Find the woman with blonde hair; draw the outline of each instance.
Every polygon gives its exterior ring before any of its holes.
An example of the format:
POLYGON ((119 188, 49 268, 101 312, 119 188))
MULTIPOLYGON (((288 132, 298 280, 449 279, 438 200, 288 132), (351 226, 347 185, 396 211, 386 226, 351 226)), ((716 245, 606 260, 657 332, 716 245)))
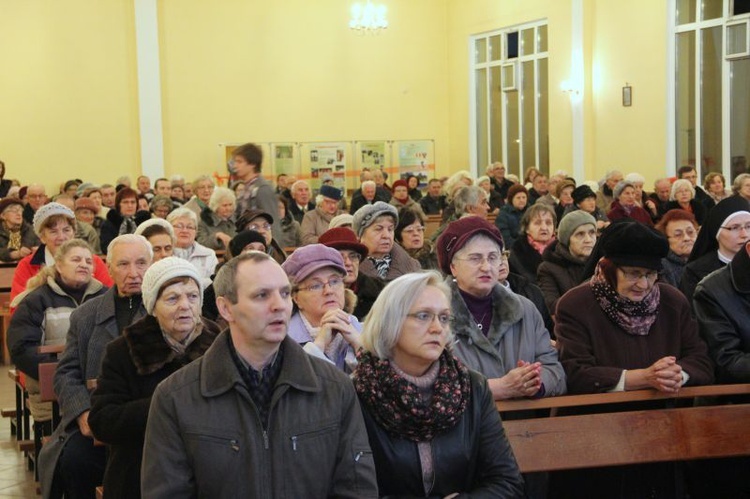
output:
POLYGON ((454 497, 465 494, 475 497, 523 497, 523 481, 497 412, 485 377, 466 368, 448 349, 452 341, 451 324, 450 291, 439 273, 430 271, 404 275, 391 282, 376 300, 362 333, 363 350, 358 353, 358 365, 353 375, 354 385, 360 400, 377 471, 379 492, 383 497, 454 497))

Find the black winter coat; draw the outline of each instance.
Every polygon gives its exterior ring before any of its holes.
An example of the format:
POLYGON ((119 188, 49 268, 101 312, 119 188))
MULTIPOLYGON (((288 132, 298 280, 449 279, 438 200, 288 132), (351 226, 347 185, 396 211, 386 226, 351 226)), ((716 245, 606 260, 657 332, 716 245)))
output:
POLYGON ((570 289, 582 283, 586 261, 575 258, 565 246, 557 240, 547 247, 542 257, 543 261, 539 266, 537 270, 538 285, 542 291, 547 309, 554 315, 558 299, 570 289))
POLYGON ((450 430, 435 437, 431 442, 433 460, 434 480, 430 495, 425 495, 417 443, 391 434, 378 425, 363 407, 363 413, 377 472, 379 493, 381 497, 418 497, 441 498, 456 492, 468 493, 473 498, 524 498, 522 478, 505 433, 485 378, 475 371, 470 371, 471 381, 471 398, 459 422, 450 430))
POLYGON ((92 406, 89 416, 89 424, 96 438, 109 446, 109 455, 103 483, 107 498, 140 498, 140 468, 147 420, 152 395, 158 384, 177 370, 203 355, 220 332, 216 323, 204 320, 203 333, 188 346, 185 355, 178 357, 163 338, 161 330, 155 317, 147 315, 124 330, 124 335, 108 344, 103 361, 97 387, 91 398, 92 406))
POLYGON ((509 264, 511 272, 520 274, 531 282, 537 285, 537 270, 542 261, 542 255, 535 249, 531 245, 528 241, 526 234, 521 233, 516 240, 510 249, 509 264))

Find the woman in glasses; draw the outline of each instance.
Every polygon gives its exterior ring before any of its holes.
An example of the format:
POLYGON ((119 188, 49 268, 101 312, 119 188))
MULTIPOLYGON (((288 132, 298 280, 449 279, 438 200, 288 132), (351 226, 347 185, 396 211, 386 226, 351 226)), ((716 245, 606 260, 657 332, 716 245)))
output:
POLYGON ((188 208, 182 207, 174 210, 167 217, 167 221, 172 224, 175 236, 175 243, 173 249, 174 256, 181 258, 190 262, 197 267, 204 287, 211 283, 211 276, 214 275, 218 260, 214 250, 200 244, 196 241, 198 224, 198 218, 196 214, 188 208))
POLYGON ((442 271, 454 278, 451 284, 451 309, 455 315, 454 332, 456 336, 454 352, 466 365, 489 378, 489 386, 495 399, 553 396, 565 393, 565 377, 541 315, 531 301, 518 295, 498 282, 500 270, 503 266, 503 241, 500 232, 494 225, 479 217, 466 217, 450 223, 438 240, 438 257, 442 271))
POLYGON ((273 237, 272 228, 274 220, 271 214, 260 209, 248 209, 237 219, 236 224, 237 233, 247 230, 252 230, 257 232, 264 236, 266 243, 267 253, 277 262, 281 264, 286 260, 287 256, 281 244, 273 237))
POLYGON ((660 274, 660 281, 678 287, 688 259, 693 248, 698 234, 699 226, 693 214, 681 209, 673 209, 666 212, 655 228, 667 237, 669 244, 669 251, 666 257, 662 259, 662 270, 660 274))
POLYGON ((685 296, 691 301, 697 284, 706 276, 712 272, 721 268, 731 261, 734 256, 750 239, 750 202, 741 196, 731 196, 720 202, 710 210, 705 222, 698 235, 683 272, 679 287, 685 296))
MULTIPOLYGON (((699 336, 697 323, 692 319, 689 302, 672 286, 656 282, 662 259, 667 255, 669 244, 663 234, 638 222, 623 222, 612 225, 600 245, 603 253, 591 280, 569 291, 558 301, 555 328, 562 363, 568 378, 568 390, 572 393, 595 393, 650 389, 670 394, 677 393, 682 386, 713 383, 713 366, 707 354, 707 347, 699 336)), ((674 497, 675 476, 671 463, 585 471, 585 476, 572 472, 561 477, 562 483, 555 486, 561 497, 674 497)))
POLYGON ((288 326, 288 335, 299 343, 303 345, 305 350, 312 355, 329 361, 345 372, 350 372, 356 365, 355 351, 361 346, 360 339, 361 324, 352 313, 357 298, 352 291, 345 289, 344 279, 347 274, 343 259, 338 250, 316 243, 296 249, 282 265, 290 280, 294 305, 294 312, 288 326))
POLYGON ((491 497, 506 498, 523 497, 523 482, 494 404, 492 394, 484 377, 466 368, 448 349, 452 342, 450 290, 436 271, 403 275, 391 282, 376 301, 362 334, 363 349, 358 355, 359 362, 353 376, 354 384, 360 400, 378 477, 379 494, 383 497, 491 497))

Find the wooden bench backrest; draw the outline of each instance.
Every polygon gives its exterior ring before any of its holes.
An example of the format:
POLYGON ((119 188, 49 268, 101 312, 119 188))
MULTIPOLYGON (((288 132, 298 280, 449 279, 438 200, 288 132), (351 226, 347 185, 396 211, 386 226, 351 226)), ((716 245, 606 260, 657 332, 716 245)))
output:
POLYGON ((52 401, 56 401, 57 399, 54 389, 53 382, 56 368, 58 363, 56 362, 50 363, 39 363, 39 375, 40 397, 42 402, 52 401))

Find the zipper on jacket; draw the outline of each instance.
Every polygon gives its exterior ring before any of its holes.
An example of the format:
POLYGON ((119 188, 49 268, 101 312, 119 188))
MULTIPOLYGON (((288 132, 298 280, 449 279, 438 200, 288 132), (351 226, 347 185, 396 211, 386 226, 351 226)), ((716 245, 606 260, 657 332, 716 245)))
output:
POLYGON ((363 451, 359 451, 355 456, 355 457, 354 461, 356 462, 360 462, 359 461, 364 454, 364 452, 363 451))
POLYGON ((238 442, 237 440, 231 440, 230 443, 230 445, 233 451, 237 452, 239 451, 239 447, 238 442))
POLYGON ((269 439, 267 430, 264 427, 263 431, 263 435, 264 449, 267 450, 269 449, 269 439))
POLYGON ((296 452, 297 450, 297 441, 298 437, 296 435, 291 437, 292 446, 292 450, 296 452))

